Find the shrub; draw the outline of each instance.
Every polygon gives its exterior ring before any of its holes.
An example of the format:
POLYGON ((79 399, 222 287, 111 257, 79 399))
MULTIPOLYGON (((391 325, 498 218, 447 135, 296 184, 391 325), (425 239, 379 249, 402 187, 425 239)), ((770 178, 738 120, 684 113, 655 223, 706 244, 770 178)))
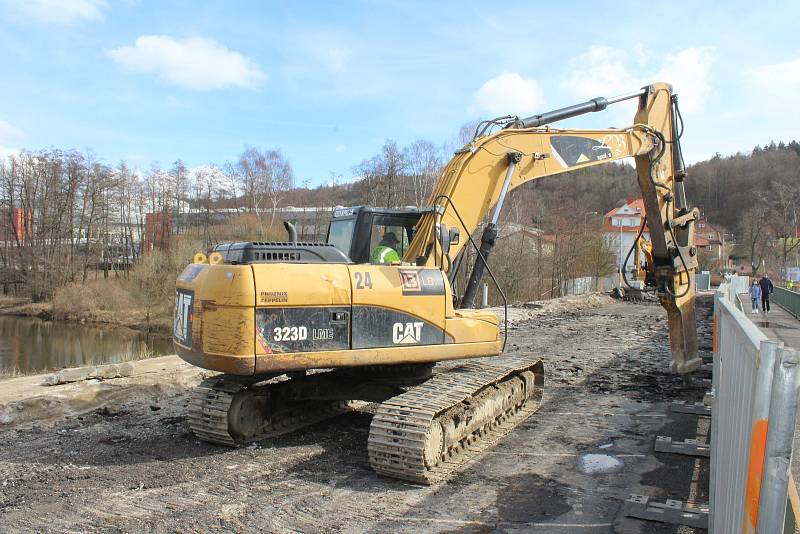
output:
POLYGON ((92 320, 97 319, 100 312, 109 312, 128 311, 134 304, 129 292, 123 285, 116 280, 100 279, 89 281, 85 284, 71 283, 56 289, 52 302, 52 312, 54 317, 59 319, 82 320, 92 320))

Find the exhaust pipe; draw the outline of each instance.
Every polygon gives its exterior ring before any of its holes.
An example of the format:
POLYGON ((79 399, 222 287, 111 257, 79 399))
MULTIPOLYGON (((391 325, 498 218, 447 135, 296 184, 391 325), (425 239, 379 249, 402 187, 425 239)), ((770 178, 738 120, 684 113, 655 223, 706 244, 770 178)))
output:
POLYGON ((297 232, 295 226, 291 222, 284 220, 283 223, 286 230, 288 234, 288 239, 292 244, 297 245, 297 232))

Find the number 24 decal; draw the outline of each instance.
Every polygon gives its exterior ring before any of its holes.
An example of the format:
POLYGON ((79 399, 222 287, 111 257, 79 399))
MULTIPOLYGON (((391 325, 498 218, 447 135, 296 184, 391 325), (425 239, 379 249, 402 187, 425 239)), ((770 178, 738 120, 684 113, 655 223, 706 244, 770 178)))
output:
POLYGON ((365 272, 363 273, 359 272, 355 272, 354 276, 356 283, 356 289, 372 289, 373 287, 371 277, 369 272, 365 272))

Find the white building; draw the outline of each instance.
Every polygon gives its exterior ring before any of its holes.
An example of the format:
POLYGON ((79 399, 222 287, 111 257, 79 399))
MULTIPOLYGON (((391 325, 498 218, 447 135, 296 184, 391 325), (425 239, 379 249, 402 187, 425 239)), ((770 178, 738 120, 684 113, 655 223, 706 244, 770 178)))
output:
MULTIPOLYGON (((610 211, 605 214, 603 224, 604 240, 606 244, 614 253, 616 257, 616 264, 618 271, 620 266, 624 261, 633 244, 642 224, 645 213, 643 199, 628 199, 623 205, 610 211)), ((626 271, 630 272, 633 266, 634 255, 632 252, 625 266, 626 271)), ((646 226, 641 237, 649 241, 651 237, 646 226)), ((644 258, 640 258, 643 264, 644 258)))

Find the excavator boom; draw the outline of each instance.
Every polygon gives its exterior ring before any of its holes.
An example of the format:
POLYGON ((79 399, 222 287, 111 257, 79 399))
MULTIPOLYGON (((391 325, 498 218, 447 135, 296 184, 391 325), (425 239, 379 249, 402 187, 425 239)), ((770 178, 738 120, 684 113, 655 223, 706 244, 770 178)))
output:
POLYGON ((635 159, 639 185, 643 196, 652 246, 651 279, 655 279, 660 301, 668 313, 670 330, 673 372, 686 373, 699 367, 694 313, 696 252, 693 242, 693 225, 699 213, 687 207, 683 186, 684 172, 679 141, 677 98, 668 84, 656 83, 636 92, 609 99, 598 98, 576 105, 523 119, 507 120, 504 128, 491 135, 478 136, 455 155, 445 168, 430 197, 428 204, 437 207, 422 216, 415 236, 404 256, 403 261, 447 269, 466 243, 466 239, 450 240, 448 234, 471 235, 486 218, 490 218, 483 232, 480 252, 461 303, 462 308, 472 307, 477 287, 496 236, 496 223, 507 193, 529 181, 578 169, 631 158, 635 159), (589 130, 557 129, 547 126, 553 122, 604 109, 610 104, 634 98, 638 100, 638 107, 632 126, 620 129, 589 130))

